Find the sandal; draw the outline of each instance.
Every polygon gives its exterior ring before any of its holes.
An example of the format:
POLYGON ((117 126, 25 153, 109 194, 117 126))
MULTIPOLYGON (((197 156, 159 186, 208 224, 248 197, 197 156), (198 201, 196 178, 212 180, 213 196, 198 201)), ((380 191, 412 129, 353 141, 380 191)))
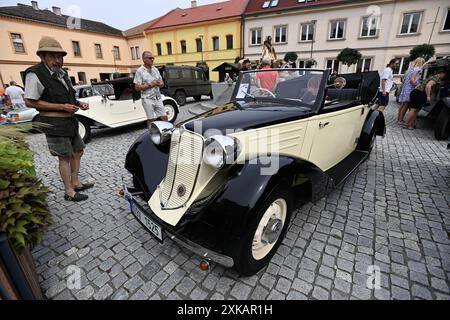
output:
POLYGON ((64 198, 66 201, 79 202, 84 201, 88 199, 88 196, 86 195, 81 194, 77 192, 73 197, 70 196, 66 194, 65 193, 64 198))
POLYGON ((82 183, 80 187, 74 187, 74 191, 77 192, 83 191, 86 190, 93 188, 95 184, 93 183, 82 183))

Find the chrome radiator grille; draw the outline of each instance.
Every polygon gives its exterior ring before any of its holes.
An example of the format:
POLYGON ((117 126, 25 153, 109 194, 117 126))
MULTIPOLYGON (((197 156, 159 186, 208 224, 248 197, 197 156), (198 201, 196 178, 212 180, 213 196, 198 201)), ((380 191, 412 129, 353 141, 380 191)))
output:
POLYGON ((170 154, 168 166, 165 179, 161 185, 160 196, 163 209, 176 209, 182 207, 190 198, 194 189, 202 159, 204 142, 202 137, 191 132, 178 129, 173 132, 170 149, 170 154))

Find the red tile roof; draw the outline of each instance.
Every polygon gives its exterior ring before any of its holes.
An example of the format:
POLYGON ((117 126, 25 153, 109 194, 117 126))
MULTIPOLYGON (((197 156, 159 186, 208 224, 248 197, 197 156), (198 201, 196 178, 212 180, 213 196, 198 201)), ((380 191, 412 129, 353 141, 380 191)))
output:
POLYGON ((146 30, 150 30, 170 27, 203 22, 229 18, 241 16, 245 10, 248 0, 230 0, 228 1, 222 2, 190 8, 184 9, 177 8, 172 10, 165 15, 159 18, 149 26, 146 30))
POLYGON ((250 0, 244 14, 247 15, 266 13, 273 12, 304 8, 305 7, 315 7, 323 5, 327 5, 336 4, 344 2, 351 2, 348 0, 319 0, 311 2, 307 2, 299 3, 298 0, 279 0, 277 7, 262 8, 263 4, 268 0, 250 0))
POLYGON ((140 34, 143 34, 144 30, 145 30, 150 27, 153 23, 157 21, 159 19, 155 19, 150 21, 149 21, 137 26, 124 31, 124 34, 126 37, 133 36, 140 34))

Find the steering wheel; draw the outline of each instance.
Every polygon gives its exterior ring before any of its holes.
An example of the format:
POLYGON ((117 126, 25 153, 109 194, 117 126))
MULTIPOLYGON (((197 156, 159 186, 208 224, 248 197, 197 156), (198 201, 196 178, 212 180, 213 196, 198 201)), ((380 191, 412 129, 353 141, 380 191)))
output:
POLYGON ((274 98, 276 98, 275 94, 270 91, 270 90, 263 88, 258 88, 256 89, 250 93, 253 97, 255 95, 253 94, 259 91, 263 92, 268 94, 274 98))

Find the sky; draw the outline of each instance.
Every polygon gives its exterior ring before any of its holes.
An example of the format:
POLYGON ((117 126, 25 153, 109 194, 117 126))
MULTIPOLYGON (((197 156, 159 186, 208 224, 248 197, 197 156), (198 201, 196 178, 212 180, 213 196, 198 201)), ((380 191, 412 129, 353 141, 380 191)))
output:
MULTIPOLYGON (((52 6, 60 7, 63 14, 69 15, 75 9, 79 8, 81 17, 83 18, 102 22, 121 30, 125 30, 154 19, 177 7, 184 8, 189 8, 192 0, 115 0, 111 1, 103 0, 37 0, 40 9, 45 9, 47 8, 51 10, 52 6)), ((14 6, 20 3, 31 5, 31 0, 0 0, 0 6, 14 6)), ((221 2, 222 0, 197 0, 197 5, 202 5, 221 2)))

